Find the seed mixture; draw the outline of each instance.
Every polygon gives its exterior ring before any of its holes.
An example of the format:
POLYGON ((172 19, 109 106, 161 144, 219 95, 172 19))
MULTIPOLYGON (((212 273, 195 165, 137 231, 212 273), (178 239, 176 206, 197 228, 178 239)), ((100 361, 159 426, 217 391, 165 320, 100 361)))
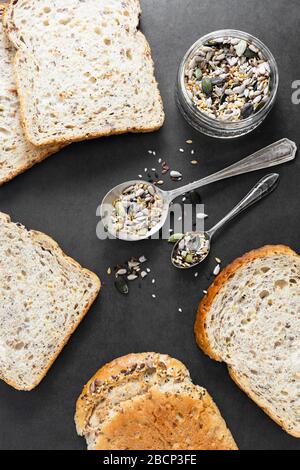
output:
POLYGON ((202 261, 206 258, 209 252, 209 240, 205 233, 194 234, 192 233, 187 233, 179 242, 176 250, 174 251, 172 259, 173 263, 179 267, 185 268, 189 268, 202 261))
POLYGON ((123 295, 129 295, 129 284, 134 281, 138 279, 144 280, 148 275, 150 271, 150 268, 143 269, 143 265, 149 260, 143 255, 138 258, 132 258, 122 265, 118 265, 114 267, 115 281, 115 286, 118 291, 123 295))
POLYGON ((112 226, 115 232, 118 234, 122 233, 128 236, 135 236, 142 237, 147 235, 160 221, 163 209, 163 201, 160 195, 156 192, 154 187, 150 184, 144 183, 138 183, 125 189, 121 194, 113 203, 112 220, 112 226))
POLYGON ((197 108, 212 118, 224 121, 239 121, 249 117, 264 107, 269 99, 272 87, 272 78, 270 66, 262 51, 253 44, 242 39, 229 37, 212 40, 200 47, 187 65, 185 83, 188 94, 197 108))

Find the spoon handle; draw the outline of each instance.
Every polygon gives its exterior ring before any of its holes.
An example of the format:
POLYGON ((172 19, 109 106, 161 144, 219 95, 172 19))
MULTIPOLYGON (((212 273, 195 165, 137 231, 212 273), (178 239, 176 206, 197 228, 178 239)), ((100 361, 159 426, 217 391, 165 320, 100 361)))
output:
POLYGON ((200 180, 174 190, 168 192, 168 196, 171 201, 183 194, 209 184, 234 176, 274 166, 293 160, 295 158, 297 151, 297 147, 295 143, 288 139, 285 138, 268 146, 238 162, 214 174, 200 180))
POLYGON ((211 237, 222 227, 242 212, 247 209, 254 204, 259 201, 264 197, 272 192, 276 187, 279 181, 279 175, 275 173, 266 176, 257 183, 254 187, 242 201, 231 211, 219 222, 212 228, 207 232, 211 237))

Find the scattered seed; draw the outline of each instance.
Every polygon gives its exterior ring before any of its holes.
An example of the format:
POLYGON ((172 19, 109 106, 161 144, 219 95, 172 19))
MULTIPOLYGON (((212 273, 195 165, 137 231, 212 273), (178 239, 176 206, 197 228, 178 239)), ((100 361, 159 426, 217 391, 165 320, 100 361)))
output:
POLYGON ((156 297, 156 295, 154 294, 152 294, 152 298, 155 299, 156 297))
POLYGON ((119 277, 115 282, 115 286, 119 292, 123 295, 127 295, 129 292, 129 288, 127 283, 123 277, 119 277))
POLYGON ((216 257, 215 259, 218 264, 222 264, 220 263, 222 262, 220 258, 216 257))
POLYGON ((196 278, 200 275, 199 274, 197 271, 194 275, 195 279, 196 278))
POLYGON ((208 294, 207 290, 203 290, 203 292, 206 296, 207 292, 208 294))
POLYGON ((139 256, 139 261, 140 263, 144 263, 148 260, 147 259, 143 254, 140 258, 139 256))
POLYGON ((176 181, 180 181, 182 178, 182 174, 180 172, 172 170, 170 173, 171 180, 172 179, 176 181))
POLYGON ((218 273, 219 275, 221 268, 219 263, 214 269, 213 274, 214 276, 218 276, 218 273))
POLYGON ((134 274, 131 274, 127 276, 127 280, 129 281, 133 281, 137 279, 138 277, 138 276, 134 274))
POLYGON ((150 270, 152 269, 148 268, 146 269, 147 273, 150 273, 152 271, 150 270))
POLYGON ((127 270, 125 269, 120 269, 116 272, 116 276, 120 276, 125 275, 127 274, 127 270))
POLYGON ((183 312, 182 308, 178 308, 179 313, 182 313, 183 312))
POLYGON ((193 142, 192 140, 187 140, 186 143, 190 145, 194 143, 193 142))
POLYGON ((107 269, 107 274, 110 275, 112 271, 110 267, 107 269))
POLYGON ((206 219, 208 216, 207 214, 203 213, 198 213, 196 216, 197 219, 202 220, 206 219))
POLYGON ((197 165, 198 163, 198 161, 196 160, 192 160, 191 163, 193 165, 197 165))
POLYGON ((152 282, 152 284, 155 284, 156 281, 153 277, 152 282))
POLYGON ((178 150, 182 153, 184 153, 184 149, 182 148, 181 148, 178 150))
POLYGON ((145 271, 142 271, 141 274, 141 278, 143 279, 149 274, 145 271))

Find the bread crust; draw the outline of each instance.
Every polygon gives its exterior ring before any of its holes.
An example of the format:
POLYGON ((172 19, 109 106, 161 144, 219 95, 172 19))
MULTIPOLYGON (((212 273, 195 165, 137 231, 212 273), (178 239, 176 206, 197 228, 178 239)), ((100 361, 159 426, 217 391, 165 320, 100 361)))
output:
POLYGON ((137 379, 146 371, 140 366, 144 364, 148 367, 154 367, 158 370, 164 371, 167 369, 173 369, 175 375, 183 375, 189 377, 189 374, 185 366, 179 361, 168 356, 152 352, 147 353, 132 353, 116 359, 100 368, 89 381, 85 385, 80 396, 77 401, 76 406, 75 420, 78 434, 82 435, 87 421, 90 416, 95 404, 95 397, 98 402, 100 395, 99 393, 96 398, 93 389, 92 384, 101 383, 104 389, 119 383, 122 379, 126 381, 137 379))
POLYGON ((222 358, 212 349, 206 332, 206 319, 215 298, 226 283, 240 268, 250 263, 257 258, 262 258, 279 254, 286 254, 292 256, 299 256, 291 249, 284 245, 268 245, 251 251, 236 259, 224 269, 221 272, 209 288, 207 293, 200 302, 196 317, 194 328, 197 344, 203 351, 206 354, 212 359, 219 362, 223 362, 222 358))
MULTIPOLYGON (((20 114, 25 134, 29 142, 38 147, 42 147, 50 145, 56 145, 65 146, 71 143, 85 140, 89 140, 104 137, 108 137, 114 135, 120 135, 126 133, 148 133, 158 131, 163 125, 165 121, 165 114, 163 108, 163 102, 159 88, 155 76, 155 71, 154 62, 152 58, 152 52, 149 44, 145 36, 141 31, 136 31, 144 38, 146 47, 145 54, 151 62, 154 78, 158 94, 158 98, 161 108, 161 121, 156 125, 148 128, 142 127, 127 127, 115 130, 94 132, 95 133, 82 133, 75 136, 69 137, 67 135, 54 138, 55 137, 42 140, 37 140, 35 136, 31 133, 30 125, 26 119, 25 114, 25 101, 23 96, 18 73, 18 68, 17 64, 19 56, 21 55, 15 43, 16 51, 14 59, 15 78, 20 104, 20 114)), ((9 32, 9 21, 7 18, 7 14, 8 8, 13 8, 13 0, 11 0, 7 3, 7 7, 4 9, 3 18, 3 24, 7 31, 7 35, 14 44, 14 42, 9 32)), ((141 14, 141 7, 140 9, 140 16, 141 14)))
MULTIPOLYGON (((207 294, 200 303, 198 310, 194 329, 197 343, 200 348, 211 358, 219 362, 223 362, 222 358, 212 349, 206 331, 206 319, 215 298, 226 283, 240 268, 250 263, 255 259, 262 258, 279 254, 284 254, 298 257, 299 255, 289 247, 284 245, 268 245, 249 252, 238 258, 226 267, 220 274, 208 290, 207 294)), ((289 434, 300 439, 300 433, 295 432, 287 428, 286 424, 272 413, 261 401, 242 380, 231 367, 227 365, 229 373, 233 381, 273 420, 285 431, 289 434)))
POLYGON ((273 414, 270 411, 260 400, 256 395, 251 392, 250 388, 247 388, 247 385, 242 382, 242 381, 237 375, 233 369, 229 366, 227 366, 230 376, 237 386, 252 400, 275 422, 277 424, 287 433, 296 438, 300 438, 300 433, 295 432, 287 427, 283 421, 273 414))
MULTIPOLYGON (((73 265, 75 269, 80 271, 89 277, 94 285, 94 292, 88 300, 82 313, 74 325, 72 329, 64 339, 60 346, 52 357, 47 366, 42 372, 34 384, 30 387, 26 388, 22 388, 12 381, 2 378, 3 381, 14 388, 21 391, 30 391, 37 387, 46 375, 53 364, 69 340, 71 336, 77 328, 85 316, 98 295, 101 288, 101 282, 97 275, 89 270, 84 268, 76 261, 72 258, 66 255, 59 246, 57 242, 47 235, 38 231, 28 231, 34 243, 42 244, 45 248, 57 253, 57 257, 64 258, 69 263, 73 265)), ((0 212, 0 218, 7 222, 11 222, 10 216, 0 212)))
MULTIPOLYGON (((32 160, 27 162, 14 171, 10 172, 5 178, 0 179, 0 186, 10 181, 19 175, 23 173, 32 167, 36 164, 41 162, 47 158, 47 157, 52 155, 56 153, 64 147, 66 146, 66 144, 62 145, 50 146, 51 147, 45 146, 44 150, 40 149, 40 155, 32 160)), ((0 22, 4 17, 5 13, 8 3, 0 3, 0 22)), ((20 112, 21 123, 23 120, 20 112)), ((25 140, 25 134, 24 137, 25 140)), ((19 101, 20 103, 20 98, 19 101)))

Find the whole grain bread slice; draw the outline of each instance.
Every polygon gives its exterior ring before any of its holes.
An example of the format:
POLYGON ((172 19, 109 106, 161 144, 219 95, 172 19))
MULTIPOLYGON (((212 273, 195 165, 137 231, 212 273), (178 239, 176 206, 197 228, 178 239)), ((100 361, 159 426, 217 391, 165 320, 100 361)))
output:
POLYGON ((89 309, 99 292, 100 282, 96 275, 80 266, 77 262, 65 255, 54 240, 41 232, 29 231, 20 224, 12 223, 8 215, 0 213, 0 355, 0 379, 19 390, 31 390, 39 384, 89 309))
POLYGON ((219 448, 236 449, 236 445, 219 412, 206 390, 193 384, 187 369, 180 361, 158 353, 139 353, 119 358, 101 368, 85 386, 77 402, 75 420, 78 434, 85 437, 90 450, 111 449, 184 449, 219 448), (182 431, 178 432, 176 427, 182 419, 182 431), (197 410, 194 417, 191 412, 192 409, 197 410), (184 437, 184 428, 188 434, 184 437), (188 422, 190 427, 187 432, 188 422))
POLYGON ((196 340, 200 347, 214 360, 227 363, 231 377, 265 412, 287 432, 296 437, 300 437, 300 272, 300 257, 288 247, 281 245, 277 246, 267 246, 250 252, 239 258, 223 270, 209 289, 199 306, 195 326, 196 340))
POLYGON ((9 37, 17 50, 15 57, 15 67, 18 90, 21 102, 21 112, 26 135, 31 142, 37 146, 69 142, 128 132, 150 132, 160 128, 164 121, 163 105, 154 75, 154 67, 149 46, 143 34, 137 29, 141 10, 139 0, 67 0, 62 4, 60 0, 20 0, 10 2, 5 14, 4 23, 9 37))
POLYGON ((19 108, 19 103, 13 69, 13 61, 15 53, 14 49, 4 32, 2 22, 2 15, 6 4, 0 4, 0 67, 1 71, 0 92, 0 185, 4 184, 42 160, 59 150, 60 146, 54 146, 36 147, 29 143, 25 137, 23 128, 21 122, 19 108))

